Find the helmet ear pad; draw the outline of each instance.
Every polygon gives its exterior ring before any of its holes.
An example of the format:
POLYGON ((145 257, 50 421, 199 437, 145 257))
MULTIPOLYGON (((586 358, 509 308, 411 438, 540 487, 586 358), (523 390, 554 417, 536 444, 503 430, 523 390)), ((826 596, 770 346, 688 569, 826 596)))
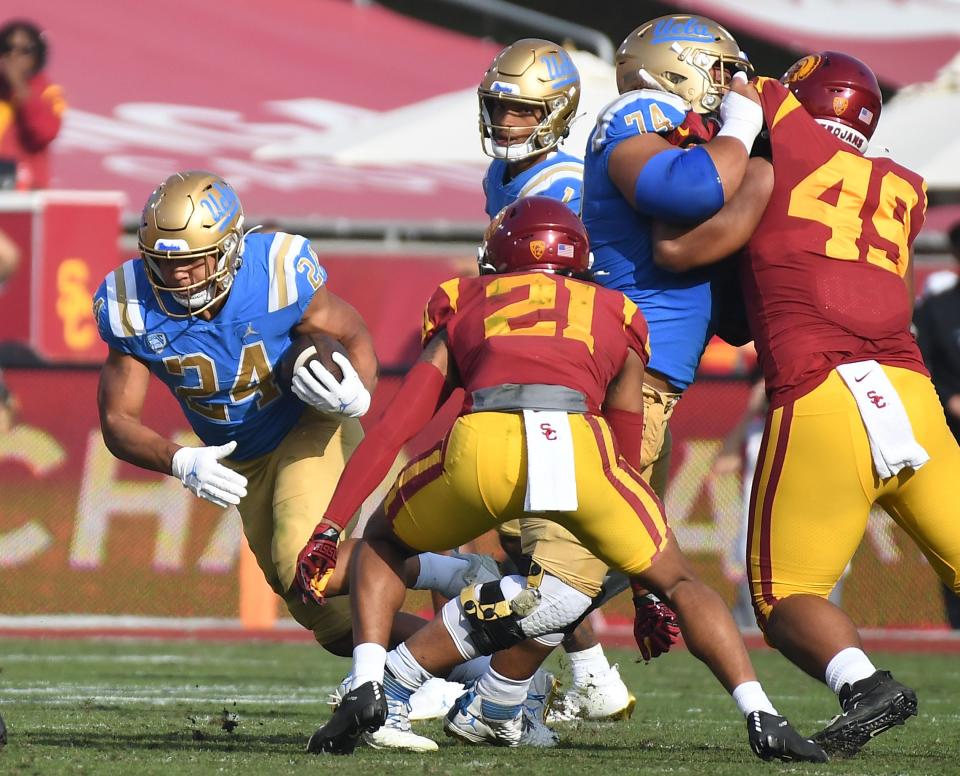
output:
POLYGON ((588 271, 591 261, 588 236, 581 219, 559 200, 543 196, 522 197, 504 208, 494 219, 488 229, 480 255, 481 273, 505 273, 534 270, 578 274, 588 271))
POLYGON ((801 58, 788 70, 781 80, 789 89, 810 115, 862 151, 876 130, 882 107, 882 94, 876 77, 872 70, 859 59, 841 52, 826 51, 801 58), (849 137, 843 136, 844 127, 850 130, 849 137))

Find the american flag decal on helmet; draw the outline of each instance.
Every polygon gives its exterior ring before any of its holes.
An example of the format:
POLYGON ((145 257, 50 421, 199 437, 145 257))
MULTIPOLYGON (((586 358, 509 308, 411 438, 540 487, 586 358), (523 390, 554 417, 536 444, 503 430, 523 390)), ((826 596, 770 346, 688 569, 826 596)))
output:
POLYGON ((557 254, 559 257, 572 258, 574 257, 574 246, 571 244, 561 243, 563 242, 557 244, 557 254))

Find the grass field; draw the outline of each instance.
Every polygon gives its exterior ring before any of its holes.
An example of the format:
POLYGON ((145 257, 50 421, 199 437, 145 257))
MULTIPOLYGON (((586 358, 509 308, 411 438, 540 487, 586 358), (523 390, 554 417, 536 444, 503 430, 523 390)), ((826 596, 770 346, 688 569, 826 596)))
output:
MULTIPOLYGON (((0 708, 10 731, 10 744, 0 752, 0 774, 299 774, 348 767, 354 773, 439 774, 494 771, 518 776, 651 773, 731 775, 778 772, 812 774, 960 774, 960 665, 955 656, 876 654, 876 662, 919 691, 920 718, 872 742, 856 759, 820 765, 763 764, 750 753, 741 716, 704 667, 683 651, 645 665, 633 663, 634 653, 609 650, 640 700, 632 721, 616 724, 584 723, 560 725, 562 745, 554 750, 510 750, 461 746, 443 736, 439 722, 415 723, 417 731, 441 741, 441 751, 428 756, 359 749, 350 761, 304 754, 307 736, 329 715, 325 698, 348 666, 309 644, 250 644, 0 640, 0 708)), ((806 678, 769 650, 754 654, 759 673, 775 703, 804 733, 812 733, 836 711, 828 690, 806 678)), ((563 679, 567 674, 556 661, 553 667, 563 679)))

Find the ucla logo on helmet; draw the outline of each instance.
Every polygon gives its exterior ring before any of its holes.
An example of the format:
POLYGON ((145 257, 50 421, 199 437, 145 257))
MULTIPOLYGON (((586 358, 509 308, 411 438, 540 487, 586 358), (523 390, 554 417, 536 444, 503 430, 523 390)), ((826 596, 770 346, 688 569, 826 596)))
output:
POLYGON ((239 200, 233 189, 222 183, 213 183, 200 202, 213 220, 213 225, 218 226, 220 232, 225 231, 233 217, 238 212, 240 205, 239 200))
POLYGON ((546 243, 542 240, 532 240, 529 244, 530 251, 535 260, 540 260, 544 254, 546 249, 546 243))
POLYGON ((809 55, 796 62, 786 73, 781 80, 785 84, 802 80, 806 78, 819 67, 822 58, 818 55, 809 55))
POLYGON ((695 17, 691 17, 687 20, 666 18, 658 21, 653 30, 652 43, 656 43, 680 41, 705 42, 713 42, 714 38, 707 24, 695 17))

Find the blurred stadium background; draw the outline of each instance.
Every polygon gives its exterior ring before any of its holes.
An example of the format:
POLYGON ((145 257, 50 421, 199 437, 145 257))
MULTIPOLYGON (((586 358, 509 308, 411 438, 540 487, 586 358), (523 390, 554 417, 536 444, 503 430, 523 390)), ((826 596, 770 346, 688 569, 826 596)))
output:
MULTIPOLYGON (((888 99, 875 142, 929 179, 931 208, 917 247, 918 289, 928 273, 951 267, 944 231, 960 218, 960 102, 960 2, 945 0, 689 0, 685 3, 467 0, 302 0, 136 3, 106 0, 92 5, 61 0, 6 0, 3 16, 32 18, 47 31, 50 47, 49 76, 64 87, 69 108, 55 147, 50 192, 0 192, 0 226, 21 246, 24 264, 0 293, 0 365, 20 406, 19 422, 0 442, 0 635, 65 629, 271 632, 309 639, 284 617, 242 547, 238 518, 191 497, 175 479, 155 477, 113 460, 99 436, 95 404, 97 368, 104 355, 90 312, 90 297, 106 272, 134 253, 138 211, 154 186, 173 170, 200 167, 218 171, 240 190, 248 221, 309 235, 330 273, 330 287, 361 310, 373 331, 384 371, 370 419, 382 408, 416 354, 421 307, 439 281, 473 271, 474 250, 485 223, 480 182, 485 165, 476 128, 476 85, 496 50, 515 39, 530 34, 567 41, 583 76, 585 112, 566 148, 579 154, 596 110, 616 93, 610 63, 615 46, 636 24, 660 14, 691 10, 727 23, 762 74, 778 75, 803 54, 832 47, 860 56, 877 71, 888 99)), ((715 342, 709 347, 697 382, 676 410, 668 513, 683 547, 732 605, 741 576, 736 541, 742 511, 740 475, 707 476, 713 459, 746 404, 753 354, 715 342)), ((842 588, 843 601, 862 626, 944 630, 946 623, 937 581, 921 556, 887 517, 878 511, 842 588)), ((155 384, 146 420, 167 435, 188 434, 186 422, 166 391, 155 384)), ((596 624, 610 634, 619 634, 629 605, 620 600, 596 624)), ((421 434, 419 445, 439 433, 439 425, 421 434)))

